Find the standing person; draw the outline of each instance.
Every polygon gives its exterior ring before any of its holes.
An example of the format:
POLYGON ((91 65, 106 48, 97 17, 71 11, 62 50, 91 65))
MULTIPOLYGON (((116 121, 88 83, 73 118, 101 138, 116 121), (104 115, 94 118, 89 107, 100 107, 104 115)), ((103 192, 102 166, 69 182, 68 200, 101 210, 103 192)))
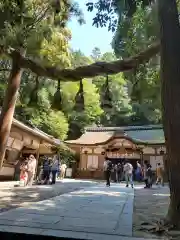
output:
POLYGON ((162 186, 164 186, 163 175, 163 168, 162 168, 160 163, 158 163, 156 169, 156 178, 157 176, 156 184, 157 186, 160 182, 162 186))
POLYGON ((112 167, 112 162, 106 157, 105 159, 103 169, 104 167, 104 171, 106 182, 106 186, 109 187, 110 187, 110 179, 112 167))
POLYGON ((129 187, 129 182, 130 182, 132 189, 133 187, 133 178, 132 180, 133 174, 133 167, 127 159, 126 165, 125 163, 124 167, 124 171, 126 183, 126 187, 129 187))
POLYGON ((61 156, 57 155, 58 156, 58 160, 59 164, 58 167, 57 178, 60 179, 61 168, 61 164, 60 157, 61 156))
POLYGON ((153 177, 152 167, 149 163, 148 165, 147 168, 148 166, 147 171, 147 177, 148 181, 147 182, 148 188, 151 188, 152 187, 153 177))
POLYGON ((111 175, 111 181, 117 182, 116 181, 116 165, 114 164, 112 164, 111 175))
POLYGON ((136 180, 140 182, 141 181, 141 177, 142 169, 140 164, 137 160, 136 165, 137 163, 137 167, 135 171, 136 180))
POLYGON ((119 182, 120 183, 122 179, 122 167, 121 163, 118 163, 117 166, 117 182, 119 182))
POLYGON ((59 176, 57 176, 59 180, 61 176, 61 164, 59 160, 59 166, 57 175, 59 176))
POLYGON ((115 176, 113 177, 116 179, 113 181, 117 183, 117 164, 115 164, 114 167, 115 176))
POLYGON ((20 186, 24 186, 25 187, 27 185, 28 181, 28 171, 27 173, 28 165, 28 161, 27 160, 23 162, 20 167, 20 186))
POLYGON ((62 164, 61 167, 61 168, 60 172, 61 170, 60 175, 60 179, 62 179, 63 180, 65 176, 65 173, 67 168, 66 164, 62 164))
POLYGON ((125 180, 124 171, 124 167, 125 163, 124 160, 121 164, 122 169, 121 176, 121 181, 124 181, 125 180))
POLYGON ((28 179, 27 184, 28 186, 32 186, 34 177, 35 175, 37 161, 35 157, 32 155, 30 155, 29 158, 27 166, 28 179))
POLYGON ((55 156, 54 157, 53 162, 51 167, 52 177, 52 184, 55 184, 58 170, 59 168, 59 160, 57 155, 55 156))
POLYGON ((21 158, 18 160, 17 161, 15 165, 15 169, 14 178, 15 181, 19 181, 20 180, 21 166, 23 162, 23 159, 21 158))
POLYGON ((49 183, 50 173, 50 162, 48 158, 45 158, 44 162, 43 163, 43 182, 44 184, 48 184, 49 183))
POLYGON ((147 173, 148 165, 147 161, 144 161, 143 172, 143 176, 145 184, 145 187, 143 188, 148 188, 148 178, 147 173))

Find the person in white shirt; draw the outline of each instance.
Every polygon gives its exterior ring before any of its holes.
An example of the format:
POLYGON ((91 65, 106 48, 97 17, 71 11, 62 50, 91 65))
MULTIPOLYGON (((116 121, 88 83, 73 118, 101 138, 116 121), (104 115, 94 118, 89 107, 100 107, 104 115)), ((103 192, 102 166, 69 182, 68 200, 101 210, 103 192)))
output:
POLYGON ((32 186, 34 177, 35 176, 36 168, 37 161, 35 157, 33 156, 35 155, 30 155, 28 160, 27 169, 28 177, 27 184, 28 186, 32 186))
POLYGON ((126 187, 129 187, 129 182, 130 182, 132 189, 133 187, 133 178, 132 180, 133 174, 133 167, 129 162, 127 159, 125 166, 124 164, 124 172, 126 183, 126 187))
POLYGON ((62 179, 63 180, 65 176, 65 173, 67 168, 66 164, 62 164, 61 166, 60 179, 62 179))

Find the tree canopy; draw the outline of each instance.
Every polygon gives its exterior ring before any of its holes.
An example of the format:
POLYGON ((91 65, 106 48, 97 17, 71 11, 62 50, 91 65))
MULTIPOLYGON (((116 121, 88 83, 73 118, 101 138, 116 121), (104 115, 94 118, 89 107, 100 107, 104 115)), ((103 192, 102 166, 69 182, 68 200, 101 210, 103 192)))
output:
MULTIPOLYGON (((9 19, 8 12, 14 9, 13 5, 7 5, 5 1, 1 6, 1 12, 7 11, 1 28, 4 33, 4 37, 1 41, 2 50, 10 56, 14 53, 14 49, 18 55, 20 46, 26 49, 26 56, 21 55, 20 61, 21 66, 26 69, 23 73, 18 98, 16 105, 15 117, 28 124, 32 124, 54 136, 62 139, 69 138, 76 138, 80 136, 84 127, 95 124, 99 125, 114 126, 156 123, 161 121, 160 99, 156 98, 159 88, 159 72, 158 67, 153 65, 157 58, 147 63, 146 62, 159 51, 159 43, 154 43, 153 40, 159 40, 155 37, 155 31, 153 26, 146 26, 145 22, 152 20, 152 12, 144 11, 144 4, 138 4, 132 14, 127 13, 127 17, 131 19, 131 27, 127 26, 127 19, 121 22, 115 21, 117 29, 113 41, 113 45, 116 55, 110 52, 102 54, 100 50, 96 46, 92 51, 91 56, 86 56, 80 51, 74 51, 70 49, 69 42, 71 38, 71 33, 66 24, 69 18, 74 14, 82 25, 83 21, 83 15, 79 9, 77 4, 69 4, 67 0, 57 6, 53 5, 49 1, 44 1, 42 5, 38 0, 22 1, 22 6, 17 4, 14 0, 15 7, 19 13, 21 18, 17 18, 13 14, 13 18, 9 19), (81 112, 74 110, 75 100, 79 87, 79 81, 84 78, 83 83, 84 99, 85 109, 81 112), (103 90, 106 85, 106 75, 109 75, 109 84, 108 89, 111 96, 111 108, 102 106, 103 90), (56 108, 53 107, 53 100, 55 92, 58 94, 56 108), (129 73, 122 73, 118 74, 119 71, 129 70, 134 69, 129 73), (60 80, 60 85, 50 79, 60 80), (122 48, 118 48, 119 42, 123 43, 122 48), (125 58, 125 60, 118 60, 119 56, 125 58), (133 34, 133 28, 136 28, 136 34, 133 34), (119 36, 118 31, 124 33, 119 36), (144 39, 147 39, 148 43, 146 45, 144 39), (130 36, 134 41, 129 41, 130 36), (143 51, 141 51, 144 43, 143 51), (63 82, 66 78, 67 82, 63 82)), ((1 98, 2 103, 8 72, 11 67, 11 61, 6 57, 1 60, 2 71, 0 73, 2 79, 0 88, 2 93, 1 98)), ((114 1, 109 12, 110 18, 106 18, 106 22, 116 18, 119 9, 124 12, 125 5, 118 9, 114 1)), ((105 13, 110 6, 106 4, 103 11, 103 7, 97 4, 92 6, 105 13)))

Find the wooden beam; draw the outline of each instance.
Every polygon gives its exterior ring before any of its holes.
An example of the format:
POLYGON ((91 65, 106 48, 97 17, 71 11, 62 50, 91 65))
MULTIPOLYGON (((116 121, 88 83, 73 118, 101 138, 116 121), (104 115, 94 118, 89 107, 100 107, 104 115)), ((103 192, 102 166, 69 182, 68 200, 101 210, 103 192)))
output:
POLYGON ((89 78, 101 75, 111 75, 130 70, 137 67, 139 65, 143 63, 148 61, 159 52, 160 48, 160 45, 158 41, 150 46, 145 50, 134 56, 130 58, 122 60, 118 60, 110 62, 97 62, 90 65, 78 67, 74 69, 60 69, 56 67, 48 67, 40 65, 40 63, 36 62, 33 60, 29 58, 25 57, 18 52, 17 52, 13 49, 7 50, 5 51, 1 46, 0 52, 3 52, 12 57, 14 50, 18 55, 19 53, 19 63, 22 68, 31 70, 31 71, 39 76, 43 76, 51 78, 56 80, 60 79, 63 81, 78 81, 81 79, 85 78, 89 78))

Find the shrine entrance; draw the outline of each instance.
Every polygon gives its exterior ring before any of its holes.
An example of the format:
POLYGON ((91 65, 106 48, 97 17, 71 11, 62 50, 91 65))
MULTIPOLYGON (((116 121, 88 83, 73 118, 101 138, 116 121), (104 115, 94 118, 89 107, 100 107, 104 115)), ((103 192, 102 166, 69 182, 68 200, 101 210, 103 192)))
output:
POLYGON ((116 139, 115 143, 110 146, 106 149, 106 157, 107 157, 111 160, 112 164, 123 163, 124 163, 128 160, 132 165, 135 170, 137 166, 136 162, 139 161, 140 164, 142 164, 142 156, 141 151, 136 145, 131 142, 127 140, 121 139, 119 142, 119 139, 116 139))
POLYGON ((132 158, 134 159, 130 158, 109 158, 109 160, 113 163, 111 164, 115 165, 119 163, 123 164, 124 163, 128 160, 132 165, 135 170, 137 167, 137 163, 136 165, 137 161, 141 164, 141 159, 137 158, 132 158))

